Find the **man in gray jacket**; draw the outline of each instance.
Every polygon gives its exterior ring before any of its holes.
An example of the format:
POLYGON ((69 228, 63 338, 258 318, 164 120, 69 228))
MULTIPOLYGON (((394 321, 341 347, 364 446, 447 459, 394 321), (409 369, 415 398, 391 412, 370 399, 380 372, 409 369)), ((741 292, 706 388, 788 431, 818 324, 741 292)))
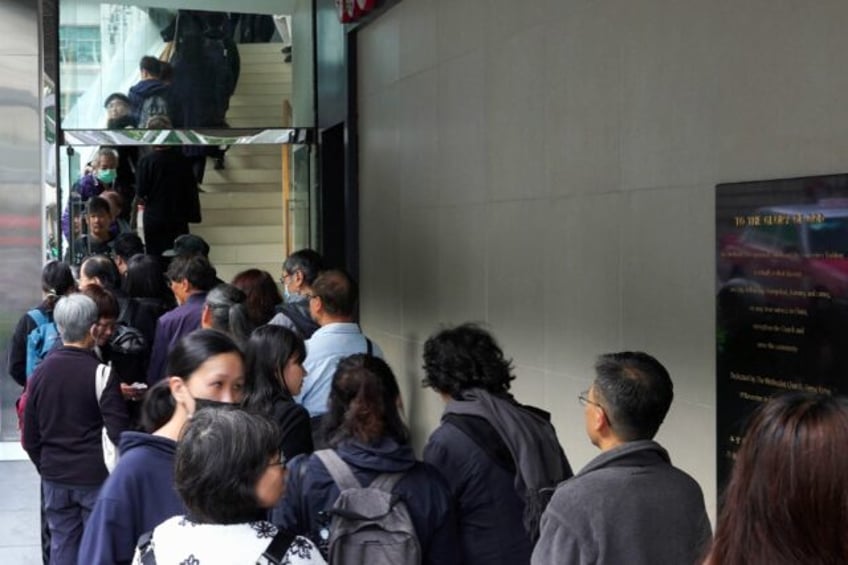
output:
POLYGON ((540 539, 532 554, 531 565, 575 564, 690 565, 698 561, 711 535, 702 492, 695 480, 672 465, 665 449, 652 440, 669 409, 673 396, 673 386, 668 372, 656 359, 644 353, 623 352, 600 356, 596 364, 596 378, 591 388, 578 397, 584 408, 586 430, 590 441, 603 452, 590 462, 573 478, 560 484, 542 517, 540 539))

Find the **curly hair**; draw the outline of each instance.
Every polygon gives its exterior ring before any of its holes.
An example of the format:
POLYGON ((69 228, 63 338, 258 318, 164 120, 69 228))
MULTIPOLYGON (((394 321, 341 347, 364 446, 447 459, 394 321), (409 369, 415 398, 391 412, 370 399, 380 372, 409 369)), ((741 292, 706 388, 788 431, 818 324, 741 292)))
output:
POLYGON ((511 359, 506 359, 503 352, 491 334, 475 324, 467 323, 456 327, 444 329, 432 336, 425 342, 423 355, 425 376, 422 380, 422 385, 458 399, 461 392, 471 388, 479 388, 492 393, 508 393, 513 378, 511 359))

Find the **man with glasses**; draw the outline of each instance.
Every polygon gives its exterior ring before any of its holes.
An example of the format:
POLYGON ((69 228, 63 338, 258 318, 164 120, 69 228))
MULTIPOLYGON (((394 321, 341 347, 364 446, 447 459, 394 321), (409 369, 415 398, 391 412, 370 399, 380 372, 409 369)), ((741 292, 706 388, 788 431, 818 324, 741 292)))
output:
POLYGON ((312 318, 309 311, 309 302, 307 297, 311 292, 311 287, 318 275, 323 269, 323 260, 320 254, 310 249, 302 249, 291 254, 287 257, 283 265, 280 281, 284 292, 284 303, 280 307, 277 314, 270 320, 270 324, 283 326, 295 332, 303 339, 309 339, 319 326, 312 318))
POLYGON ((379 347, 363 334, 356 320, 358 297, 357 285, 345 272, 338 270, 326 270, 315 279, 311 293, 305 295, 309 305, 310 316, 321 326, 305 343, 306 357, 302 365, 306 372, 301 392, 294 400, 305 407, 310 415, 315 449, 319 449, 326 445, 326 439, 321 434, 321 419, 328 410, 328 401, 332 380, 339 360, 352 354, 365 353, 382 358, 383 354, 379 347))
POLYGON ((673 386, 668 372, 656 359, 640 351, 600 355, 595 367, 596 377, 592 387, 577 397, 583 406, 586 431, 590 441, 602 451, 573 478, 558 487, 542 518, 540 539, 533 552, 531 563, 535 565, 566 563, 691 564, 698 561, 710 537, 710 529, 701 489, 694 479, 671 464, 668 452, 652 439, 666 416, 673 398, 673 386))

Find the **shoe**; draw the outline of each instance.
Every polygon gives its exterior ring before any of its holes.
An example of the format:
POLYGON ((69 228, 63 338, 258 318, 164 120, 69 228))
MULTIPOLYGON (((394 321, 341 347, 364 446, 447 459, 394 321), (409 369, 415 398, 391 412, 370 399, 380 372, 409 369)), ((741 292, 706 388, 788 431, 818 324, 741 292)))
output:
POLYGON ((219 157, 214 159, 214 169, 217 170, 222 170, 226 169, 226 167, 225 162, 223 157, 219 157))
POLYGON ((287 54, 284 59, 284 62, 287 63, 291 63, 292 59, 292 55, 291 54, 287 54))
POLYGON ((291 45, 287 45, 281 49, 281 52, 284 54, 290 54, 292 50, 292 49, 291 45))

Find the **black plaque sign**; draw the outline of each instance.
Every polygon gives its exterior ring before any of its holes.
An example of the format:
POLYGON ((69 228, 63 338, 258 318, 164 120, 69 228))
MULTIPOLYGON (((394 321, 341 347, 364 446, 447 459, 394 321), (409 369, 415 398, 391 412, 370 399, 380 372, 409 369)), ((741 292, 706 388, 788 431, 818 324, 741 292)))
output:
POLYGON ((716 207, 717 231, 717 453, 719 487, 726 481, 747 417, 761 402, 781 392, 801 390, 832 394, 848 393, 848 209, 848 174, 717 185, 716 207))

